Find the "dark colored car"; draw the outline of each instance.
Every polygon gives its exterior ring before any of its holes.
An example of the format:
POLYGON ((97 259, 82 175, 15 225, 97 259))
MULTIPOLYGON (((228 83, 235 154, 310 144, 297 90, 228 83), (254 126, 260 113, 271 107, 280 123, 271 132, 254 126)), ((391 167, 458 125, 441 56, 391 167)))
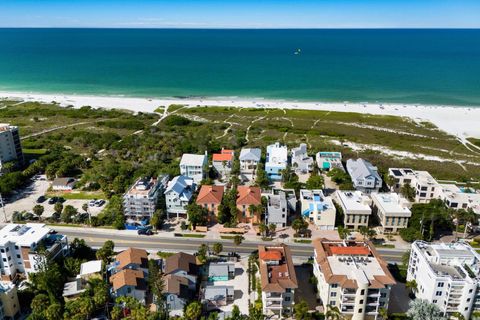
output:
POLYGON ((42 195, 43 196, 39 196, 36 201, 38 203, 42 203, 46 201, 46 197, 42 195))
POLYGON ((61 203, 63 203, 67 200, 66 199, 62 197, 58 197, 57 201, 61 203))
POLYGON ((58 202, 58 198, 56 197, 52 197, 48 200, 48 204, 56 204, 54 203, 58 202))
POLYGON ((138 229, 137 231, 138 235, 152 235, 153 233, 151 229, 141 228, 143 229, 138 229))

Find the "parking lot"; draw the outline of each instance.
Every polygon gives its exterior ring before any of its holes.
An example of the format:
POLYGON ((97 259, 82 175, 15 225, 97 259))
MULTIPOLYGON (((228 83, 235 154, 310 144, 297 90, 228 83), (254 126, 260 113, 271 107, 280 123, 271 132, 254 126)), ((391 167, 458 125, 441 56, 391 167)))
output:
MULTIPOLYGON (((16 211, 22 212, 23 211, 32 212, 32 208, 37 204, 37 199, 41 196, 45 195, 50 186, 50 182, 45 179, 45 176, 39 176, 39 179, 34 180, 32 183, 9 198, 5 205, 5 211, 8 221, 11 221, 12 214, 16 211)), ((63 204, 64 206, 71 205, 76 208, 79 212, 83 212, 82 207, 84 203, 87 203, 91 200, 66 200, 63 204)), ((42 203, 40 203, 45 209, 42 215, 43 219, 49 217, 54 213, 54 204, 48 204, 48 199, 42 203)), ((94 206, 89 208, 89 212, 92 216, 96 216, 102 211, 106 204, 102 205, 104 206, 98 207, 94 206)), ((5 222, 4 212, 0 211, 0 221, 5 222)))

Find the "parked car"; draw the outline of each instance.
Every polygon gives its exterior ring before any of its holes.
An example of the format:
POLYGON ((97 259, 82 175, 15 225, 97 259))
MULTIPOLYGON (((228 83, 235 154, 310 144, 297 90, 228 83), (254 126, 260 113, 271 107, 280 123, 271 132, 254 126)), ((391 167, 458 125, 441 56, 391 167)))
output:
POLYGON ((54 197, 56 196, 49 198, 48 203, 49 204, 56 204, 54 203, 58 202, 58 197, 54 197))
POLYGON ((46 197, 42 195, 43 196, 39 196, 36 201, 36 203, 42 203, 46 201, 46 197))
POLYGON ((88 204, 91 208, 92 207, 96 205, 96 201, 98 200, 94 199, 92 200, 90 200, 88 204))
POLYGON ((151 229, 147 228, 139 228, 137 231, 138 235, 152 235, 153 233, 151 229))
POLYGON ((57 201, 61 203, 63 203, 67 200, 66 199, 62 197, 58 197, 58 200, 57 201))
POLYGON ((95 202, 95 204, 98 208, 99 207, 100 207, 104 205, 106 201, 102 199, 98 200, 95 202))

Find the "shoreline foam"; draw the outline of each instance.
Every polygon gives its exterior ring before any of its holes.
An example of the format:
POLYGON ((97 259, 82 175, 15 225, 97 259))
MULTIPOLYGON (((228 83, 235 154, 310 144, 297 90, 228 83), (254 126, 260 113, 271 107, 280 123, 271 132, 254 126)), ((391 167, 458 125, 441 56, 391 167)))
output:
POLYGON ((36 101, 48 103, 54 101, 62 106, 71 105, 78 108, 83 106, 100 107, 110 109, 114 108, 131 110, 137 112, 153 112, 158 106, 167 106, 173 104, 180 104, 193 107, 198 106, 212 106, 258 108, 295 109, 348 112, 367 114, 400 116, 410 118, 416 121, 429 121, 440 129, 457 137, 464 141, 466 137, 480 137, 480 107, 472 107, 389 103, 323 102, 290 101, 286 100, 274 100, 259 98, 253 98, 207 97, 203 98, 197 97, 173 98, 145 98, 125 96, 101 96, 75 95, 10 92, 0 92, 0 99, 11 99, 27 101, 36 101))

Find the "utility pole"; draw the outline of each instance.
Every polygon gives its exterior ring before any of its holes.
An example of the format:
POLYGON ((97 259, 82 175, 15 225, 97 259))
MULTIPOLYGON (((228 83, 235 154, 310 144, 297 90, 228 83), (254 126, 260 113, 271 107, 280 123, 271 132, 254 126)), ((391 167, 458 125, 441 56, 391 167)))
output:
POLYGON ((0 205, 2 208, 4 216, 4 222, 7 223, 8 223, 8 221, 5 208, 5 204, 3 200, 3 198, 0 192, 0 205))

